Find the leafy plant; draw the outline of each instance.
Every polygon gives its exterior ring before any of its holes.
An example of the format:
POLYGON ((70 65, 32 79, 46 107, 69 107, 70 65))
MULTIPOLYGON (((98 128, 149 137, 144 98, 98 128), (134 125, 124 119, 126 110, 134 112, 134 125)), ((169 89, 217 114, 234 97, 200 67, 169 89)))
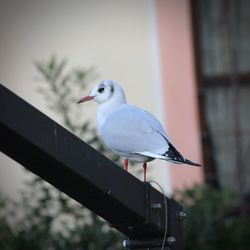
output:
POLYGON ((66 71, 67 61, 64 59, 59 61, 54 55, 46 62, 35 62, 36 67, 42 77, 42 86, 37 89, 43 96, 49 109, 59 116, 63 125, 75 134, 82 138, 98 150, 106 155, 118 164, 120 164, 120 157, 114 154, 104 146, 103 142, 98 138, 96 129, 92 127, 90 122, 84 118, 84 105, 80 108, 76 104, 80 95, 86 91, 87 84, 97 77, 97 74, 93 67, 87 69, 83 68, 74 68, 71 70, 66 71))
POLYGON ((210 186, 203 185, 201 186, 196 186, 186 190, 178 194, 178 200, 184 207, 187 214, 187 218, 184 223, 184 227, 186 250, 192 249, 193 250, 237 250, 245 250, 249 249, 250 241, 250 216, 246 215, 242 217, 238 214, 236 209, 238 205, 235 195, 228 191, 215 189, 210 186))

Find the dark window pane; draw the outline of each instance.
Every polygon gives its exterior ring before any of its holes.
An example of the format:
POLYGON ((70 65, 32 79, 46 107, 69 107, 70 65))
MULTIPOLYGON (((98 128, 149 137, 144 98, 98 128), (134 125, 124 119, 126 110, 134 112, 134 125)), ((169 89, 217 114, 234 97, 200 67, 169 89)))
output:
MULTIPOLYGON (((209 152, 213 159, 212 161, 216 174, 218 181, 221 186, 245 193, 250 193, 250 84, 250 1, 246 0, 196 0, 198 23, 198 36, 199 52, 201 65, 199 73, 202 81, 200 85, 202 96, 202 116, 206 125, 203 134, 209 136, 209 141, 206 137, 205 143, 209 142, 209 152)), ((208 144, 203 147, 208 149, 208 144)), ((207 171, 211 176, 211 171, 207 171)))

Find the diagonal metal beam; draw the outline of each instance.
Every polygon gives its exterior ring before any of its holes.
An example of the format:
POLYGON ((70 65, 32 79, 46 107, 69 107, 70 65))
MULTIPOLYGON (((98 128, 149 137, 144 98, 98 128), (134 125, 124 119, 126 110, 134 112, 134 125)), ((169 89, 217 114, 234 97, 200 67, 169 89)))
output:
POLYGON ((172 217, 164 212, 164 196, 150 185, 142 182, 122 169, 70 132, 0 84, 0 150, 7 155, 60 190, 68 195, 106 220, 118 230, 127 236, 132 239, 148 239, 159 238, 163 236, 165 227, 165 223, 169 223, 167 236, 176 236, 181 242, 181 237, 178 236, 181 226, 176 215, 181 211, 181 207, 171 200, 167 198, 168 207, 173 210, 173 204, 175 204, 174 212, 172 210, 172 217), (161 204, 159 209, 153 208, 153 204, 161 204), (177 225, 173 232, 173 222, 177 225))

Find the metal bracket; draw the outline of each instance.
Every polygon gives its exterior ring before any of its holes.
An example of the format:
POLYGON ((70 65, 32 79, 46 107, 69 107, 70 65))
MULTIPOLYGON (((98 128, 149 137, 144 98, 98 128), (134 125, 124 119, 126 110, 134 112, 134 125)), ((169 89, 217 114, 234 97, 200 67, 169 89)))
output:
MULTIPOLYGON (((124 240, 123 243, 123 247, 127 248, 128 249, 146 249, 153 248, 153 249, 162 247, 163 241, 163 239, 154 239, 150 240, 147 239, 143 240, 124 240)), ((169 237, 167 237, 166 242, 164 247, 169 247, 174 245, 176 241, 175 237, 171 236, 169 237)))

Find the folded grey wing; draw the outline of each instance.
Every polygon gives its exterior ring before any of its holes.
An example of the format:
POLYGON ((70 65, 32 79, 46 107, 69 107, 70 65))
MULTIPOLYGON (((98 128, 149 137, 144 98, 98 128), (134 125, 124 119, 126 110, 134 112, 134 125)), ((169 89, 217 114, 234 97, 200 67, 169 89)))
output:
POLYGON ((154 125, 159 121, 150 121, 147 112, 145 115, 145 111, 138 109, 132 107, 131 109, 120 110, 120 112, 115 112, 107 117, 105 124, 101 128, 100 132, 103 139, 106 145, 115 151, 128 153, 141 152, 147 152, 155 154, 164 154, 168 148, 168 144, 166 138, 156 129, 160 129, 154 125))

